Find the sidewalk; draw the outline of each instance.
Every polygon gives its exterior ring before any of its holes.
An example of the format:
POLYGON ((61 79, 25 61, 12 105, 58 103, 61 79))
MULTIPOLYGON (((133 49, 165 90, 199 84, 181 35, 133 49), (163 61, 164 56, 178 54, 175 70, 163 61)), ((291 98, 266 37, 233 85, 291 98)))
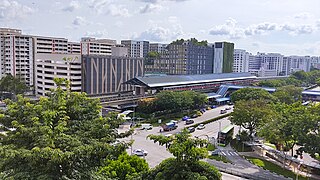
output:
MULTIPOLYGON (((281 167, 285 167, 284 168, 293 172, 296 173, 297 170, 293 169, 292 167, 287 165, 287 163, 285 166, 281 163, 271 158, 264 156, 262 156, 254 152, 238 152, 238 154, 244 156, 248 156, 256 158, 264 159, 265 160, 273 163, 281 167)), ((300 175, 314 179, 320 179, 320 176, 312 174, 309 174, 305 172, 303 172, 299 170, 298 173, 300 175)))

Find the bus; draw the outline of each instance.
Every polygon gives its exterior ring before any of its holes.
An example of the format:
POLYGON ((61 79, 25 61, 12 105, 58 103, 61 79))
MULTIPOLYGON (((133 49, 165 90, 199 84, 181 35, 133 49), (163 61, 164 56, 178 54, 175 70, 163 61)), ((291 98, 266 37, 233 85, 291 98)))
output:
POLYGON ((230 126, 225 127, 223 130, 218 133, 218 136, 217 141, 219 146, 225 146, 229 144, 233 137, 234 131, 234 126, 232 125, 228 125, 230 126))

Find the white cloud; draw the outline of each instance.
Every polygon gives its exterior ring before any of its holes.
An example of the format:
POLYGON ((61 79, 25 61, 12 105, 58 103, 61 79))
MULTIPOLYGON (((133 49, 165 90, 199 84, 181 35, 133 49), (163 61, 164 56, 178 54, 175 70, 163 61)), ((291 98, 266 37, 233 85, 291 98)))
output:
POLYGON ((95 32, 91 31, 87 31, 84 36, 87 37, 91 37, 100 38, 107 37, 108 34, 106 30, 102 30, 104 31, 93 31, 95 32))
POLYGON ((149 3, 156 3, 166 1, 177 2, 190 1, 188 0, 136 0, 139 1, 149 3))
POLYGON ((128 9, 121 5, 117 5, 111 4, 113 5, 108 6, 107 14, 109 14, 113 16, 127 17, 131 16, 128 10, 128 9))
POLYGON ((75 10, 80 8, 80 5, 78 1, 71 1, 69 5, 68 5, 61 10, 65 11, 72 12, 75 10))
POLYGON ((312 17, 310 13, 302 12, 304 13, 301 13, 294 15, 294 18, 297 19, 307 19, 311 17, 312 17))
POLYGON ((16 1, 12 0, 0 0, 0 20, 9 20, 25 18, 28 14, 29 15, 35 11, 31 8, 27 6, 21 4, 16 1))
POLYGON ((270 32, 277 31, 285 31, 294 36, 299 35, 306 34, 310 34, 318 30, 317 25, 303 24, 298 24, 300 25, 287 23, 285 24, 279 24, 267 22, 265 22, 257 24, 253 24, 245 28, 239 26, 236 20, 229 18, 224 24, 220 25, 218 25, 209 30, 209 34, 212 35, 219 36, 227 36, 232 39, 244 38, 249 36, 260 35, 264 35, 270 32))
POLYGON ((181 25, 177 24, 173 25, 169 28, 162 27, 154 24, 152 27, 143 32, 138 35, 136 35, 132 38, 139 40, 147 40, 157 42, 163 42, 172 41, 172 40, 182 36, 186 34, 182 31, 182 29, 181 25))
POLYGON ((87 24, 87 20, 86 22, 85 18, 78 16, 73 20, 72 24, 76 26, 80 26, 85 25, 87 24))
POLYGON ((159 11, 163 9, 163 7, 161 5, 157 4, 146 4, 145 6, 141 7, 140 6, 140 10, 139 12, 143 14, 144 13, 149 13, 159 11))

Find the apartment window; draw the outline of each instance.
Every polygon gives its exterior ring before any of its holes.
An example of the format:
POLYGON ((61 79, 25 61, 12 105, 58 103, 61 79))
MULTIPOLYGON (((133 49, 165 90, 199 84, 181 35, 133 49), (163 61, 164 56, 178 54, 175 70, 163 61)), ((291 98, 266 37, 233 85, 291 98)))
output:
POLYGON ((54 72, 46 71, 43 72, 46 74, 54 74, 54 72))
POLYGON ((46 85, 54 86, 54 83, 45 82, 45 86, 46 85))
POLYGON ((62 70, 67 70, 67 67, 57 67, 57 69, 62 70))

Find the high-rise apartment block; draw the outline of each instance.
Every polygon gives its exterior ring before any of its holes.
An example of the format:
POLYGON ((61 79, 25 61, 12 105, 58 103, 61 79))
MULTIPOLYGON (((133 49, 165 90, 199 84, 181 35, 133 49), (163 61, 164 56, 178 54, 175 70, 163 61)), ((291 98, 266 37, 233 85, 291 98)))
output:
POLYGON ((206 43, 202 44, 191 40, 177 40, 168 45, 165 51, 161 53, 159 57, 155 57, 154 59, 147 59, 145 67, 146 67, 146 73, 153 73, 176 74, 208 74, 212 73, 213 61, 213 47, 206 43))
POLYGON ((81 50, 82 50, 81 54, 84 55, 112 55, 112 47, 116 46, 116 40, 104 39, 86 38, 82 38, 81 41, 81 50))
POLYGON ((161 53, 165 51, 165 50, 168 45, 168 44, 153 43, 150 43, 150 51, 161 53))
POLYGON ((123 45, 128 49, 128 56, 131 57, 137 57, 142 58, 147 56, 147 55, 150 50, 150 46, 149 41, 142 41, 126 40, 122 40, 121 43, 123 45))
POLYGON ((34 85, 33 78, 34 78, 33 61, 34 56, 33 51, 33 40, 32 36, 27 35, 23 35, 21 30, 15 29, 4 28, 0 28, 0 79, 6 75, 9 74, 19 78, 27 84, 27 85, 32 86, 34 85))
POLYGON ((250 53, 244 50, 240 49, 235 49, 234 52, 234 59, 233 68, 233 72, 249 72, 249 62, 250 56, 253 56, 250 53))
POLYGON ((216 42, 214 45, 214 56, 213 73, 229 73, 233 72, 234 50, 234 43, 224 42, 216 42))

